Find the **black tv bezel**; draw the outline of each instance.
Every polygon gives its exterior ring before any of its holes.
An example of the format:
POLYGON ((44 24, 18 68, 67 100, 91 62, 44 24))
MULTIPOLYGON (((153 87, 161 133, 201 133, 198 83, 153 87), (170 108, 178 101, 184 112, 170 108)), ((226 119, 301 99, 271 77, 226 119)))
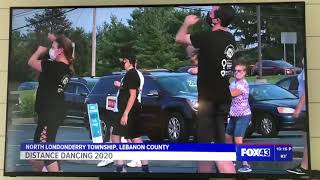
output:
MULTIPOLYGON (((294 179, 304 177, 300 175, 288 174, 266 174, 240 173, 233 174, 211 173, 151 173, 147 174, 143 173, 125 173, 99 172, 45 172, 47 173, 39 172, 7 172, 6 170, 7 144, 8 138, 6 135, 5 138, 4 167, 3 172, 4 176, 16 177, 17 176, 47 176, 56 177, 60 176, 69 177, 98 177, 101 179, 113 178, 120 179, 132 179, 136 178, 147 179, 160 179, 169 177, 173 179, 197 179, 220 178, 276 178, 290 178, 294 179)), ((12 46, 11 42, 12 34, 12 27, 13 15, 12 17, 13 10, 20 9, 30 9, 63 8, 123 8, 146 7, 150 7, 195 6, 201 6, 224 5, 262 5, 297 4, 304 6, 304 13, 303 11, 304 19, 304 61, 305 67, 307 67, 306 44, 306 16, 305 9, 306 5, 305 1, 292 1, 288 2, 263 2, 243 3, 239 2, 236 3, 232 2, 228 3, 224 2, 220 3, 183 3, 161 4, 156 2, 151 4, 132 4, 128 3, 127 5, 120 4, 120 5, 115 4, 99 5, 90 5, 64 6, 66 5, 58 6, 60 5, 52 6, 14 6, 10 7, 9 34, 9 46, 8 61, 10 60, 12 46)), ((306 110, 306 128, 308 152, 309 156, 308 159, 308 163, 309 169, 311 169, 310 144, 309 119, 308 94, 308 77, 307 68, 305 68, 305 76, 306 110)), ((7 100, 6 113, 6 127, 5 132, 7 133, 9 123, 8 122, 8 106, 9 102, 7 100)), ((9 69, 10 63, 8 62, 7 96, 9 98, 9 69)), ((310 175, 309 173, 307 177, 310 175)))

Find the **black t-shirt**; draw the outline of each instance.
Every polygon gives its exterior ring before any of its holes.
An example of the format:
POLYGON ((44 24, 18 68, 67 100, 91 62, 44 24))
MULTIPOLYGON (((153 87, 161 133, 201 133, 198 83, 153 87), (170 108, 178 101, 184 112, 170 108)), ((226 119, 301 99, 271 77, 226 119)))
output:
POLYGON ((130 89, 135 89, 137 90, 136 99, 133 108, 137 108, 139 106, 138 97, 140 83, 140 79, 137 71, 133 68, 126 73, 122 81, 122 83, 121 87, 119 91, 118 100, 117 98, 118 104, 118 108, 119 112, 124 112, 125 109, 127 105, 130 95, 130 89))
POLYGON ((71 73, 69 65, 61 62, 45 60, 41 62, 42 71, 39 76, 39 85, 37 91, 36 97, 35 108, 36 112, 49 111, 60 112, 65 110, 64 93, 64 89, 66 85, 70 79, 71 73))
POLYGON ((232 75, 233 57, 236 47, 236 43, 234 38, 232 34, 226 31, 218 30, 220 31, 203 32, 195 34, 190 36, 192 44, 195 48, 199 48, 198 61, 198 93, 200 99, 212 100, 220 103, 227 102, 231 102, 231 95, 229 89, 229 79, 232 75))

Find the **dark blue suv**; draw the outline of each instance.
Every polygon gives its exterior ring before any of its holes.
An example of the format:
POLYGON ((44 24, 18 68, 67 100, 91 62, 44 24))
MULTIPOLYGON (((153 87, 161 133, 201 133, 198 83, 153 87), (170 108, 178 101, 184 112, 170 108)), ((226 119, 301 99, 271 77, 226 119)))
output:
POLYGON ((86 113, 85 99, 89 94, 93 88, 93 87, 97 82, 99 78, 93 77, 81 77, 79 78, 72 78, 68 84, 67 85, 64 93, 65 93, 66 110, 66 116, 67 118, 80 119, 84 121, 86 113))
MULTIPOLYGON (((197 95, 196 76, 193 76, 186 73, 179 73, 156 71, 152 71, 143 73, 145 80, 144 86, 142 92, 142 111, 140 121, 141 128, 144 130, 144 134, 148 136, 153 141, 162 141, 167 138, 170 141, 186 141, 193 132, 195 128, 194 123, 198 106, 197 95)), ((121 80, 123 73, 118 75, 113 75, 101 77, 99 81, 88 96, 86 103, 98 103, 100 116, 103 124, 105 137, 106 141, 109 137, 109 127, 107 126, 111 111, 106 110, 106 96, 111 95, 116 96, 117 90, 113 84, 115 80, 121 80)))

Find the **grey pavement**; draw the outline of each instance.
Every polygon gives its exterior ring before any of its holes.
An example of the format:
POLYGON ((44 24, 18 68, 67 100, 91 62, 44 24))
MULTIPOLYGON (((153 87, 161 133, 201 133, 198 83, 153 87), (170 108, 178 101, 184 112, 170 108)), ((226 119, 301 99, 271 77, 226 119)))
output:
MULTIPOLYGON (((270 173, 276 174, 286 173, 285 169, 289 168, 299 163, 301 160, 304 142, 302 136, 304 132, 298 131, 282 131, 277 138, 263 138, 257 134, 254 134, 252 138, 246 139, 246 143, 255 144, 255 143, 266 144, 276 143, 279 144, 292 144, 294 148, 294 160, 291 162, 251 162, 253 173, 263 173, 261 174, 270 173)), ((31 172, 30 164, 27 161, 19 159, 19 155, 20 143, 32 142, 34 130, 36 126, 32 119, 30 122, 18 120, 14 120, 8 124, 7 143, 8 141, 6 154, 7 158, 6 163, 6 170, 10 172, 14 171, 27 172, 31 172)), ((65 125, 60 127, 57 137, 57 142, 90 142, 89 136, 88 132, 81 122, 70 119, 65 121, 65 125)), ((181 173, 192 173, 196 172, 196 162, 192 161, 150 161, 150 168, 152 172, 181 173)), ((110 165, 105 167, 96 167, 97 161, 60 161, 64 172, 114 172, 114 166, 110 165)), ((141 168, 127 168, 128 172, 141 172, 141 168)), ((150 141, 146 136, 142 137, 146 141, 150 141)))

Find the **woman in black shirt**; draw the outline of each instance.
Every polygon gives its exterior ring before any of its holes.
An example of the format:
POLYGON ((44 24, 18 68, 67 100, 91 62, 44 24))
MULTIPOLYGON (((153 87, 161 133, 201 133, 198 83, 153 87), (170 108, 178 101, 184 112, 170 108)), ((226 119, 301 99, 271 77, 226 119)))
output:
MULTIPOLYGON (((70 66, 72 59, 72 55, 73 49, 71 40, 63 36, 58 36, 56 40, 52 43, 52 47, 49 51, 51 61, 47 60, 39 60, 41 55, 47 52, 47 48, 39 46, 37 50, 30 58, 27 64, 32 67, 35 71, 40 72, 39 81, 39 86, 37 90, 35 107, 38 117, 38 122, 34 137, 34 143, 54 143, 59 126, 65 117, 64 93, 64 89, 70 78, 71 74, 70 66)), ((40 172, 44 164, 49 172, 59 172, 60 168, 58 162, 54 160, 49 161, 32 161, 33 169, 40 172)))

